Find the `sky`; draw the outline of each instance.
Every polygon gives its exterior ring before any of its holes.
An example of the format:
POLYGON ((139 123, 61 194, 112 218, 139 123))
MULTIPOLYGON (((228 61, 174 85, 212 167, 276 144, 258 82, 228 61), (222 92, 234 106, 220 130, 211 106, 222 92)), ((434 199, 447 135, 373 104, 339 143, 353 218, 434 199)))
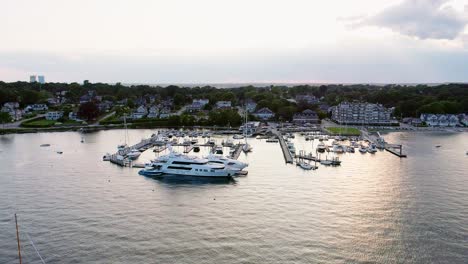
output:
POLYGON ((40 0, 0 0, 0 81, 29 81, 29 75, 44 75, 48 82, 81 82, 86 79, 94 82, 151 83, 382 83, 421 83, 468 82, 468 0, 238 0, 40 0))

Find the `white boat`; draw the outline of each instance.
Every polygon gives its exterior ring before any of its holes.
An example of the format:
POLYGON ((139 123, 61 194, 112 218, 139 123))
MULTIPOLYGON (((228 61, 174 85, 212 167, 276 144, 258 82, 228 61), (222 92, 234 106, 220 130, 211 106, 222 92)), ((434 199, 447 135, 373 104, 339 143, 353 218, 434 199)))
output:
POLYGON ((247 152, 251 152, 252 151, 252 147, 247 143, 247 140, 243 146, 242 145, 242 150, 247 153, 247 152))
POLYGON ((122 144, 117 146, 118 151, 122 151, 128 147, 127 144, 122 144))
POLYGON ((141 154, 141 152, 135 149, 132 149, 126 156, 130 159, 137 159, 141 154))
MULTIPOLYGON (((248 144, 247 137, 248 137, 247 133, 248 115, 246 108, 244 112, 245 120, 245 121, 243 129, 244 137, 245 139, 245 143, 242 147, 242 149, 244 152, 245 153, 251 152, 253 148, 252 148, 250 144, 248 144)), ((250 136, 252 136, 251 134, 250 136)))
POLYGON ((244 136, 242 135, 237 134, 233 136, 233 139, 244 139, 244 136))
POLYGON ((217 154, 223 154, 223 147, 221 146, 216 146, 214 150, 214 153, 217 154))
POLYGON ((338 144, 334 144, 332 150, 334 151, 332 152, 339 153, 344 153, 345 151, 343 147, 344 146, 342 146, 338 144))
POLYGON ((188 156, 177 153, 171 151, 170 155, 163 156, 149 164, 143 169, 139 171, 139 174, 147 176, 156 176, 163 175, 184 176, 199 177, 212 178, 229 178, 235 176, 238 170, 227 167, 223 164, 218 164, 210 163, 208 159, 188 156))
POLYGON ((323 142, 320 142, 317 146, 317 151, 321 153, 324 153, 326 149, 326 147, 323 142))
POLYGON ((294 155, 296 152, 296 150, 294 144, 292 142, 288 142, 287 145, 289 151, 294 155))
POLYGON ((314 170, 318 168, 318 167, 302 161, 303 162, 299 162, 298 161, 297 166, 300 166, 302 169, 307 170, 314 170))
POLYGON ((273 137, 269 138, 265 141, 267 142, 272 143, 278 143, 279 141, 277 138, 273 137))
POLYGON ((111 158, 111 154, 107 153, 103 156, 103 161, 109 161, 111 158))
POLYGON ((125 127, 124 142, 126 143, 118 145, 117 148, 119 152, 120 152, 127 148, 128 146, 127 147, 128 132, 126 120, 126 115, 124 115, 124 127, 125 127))
POLYGON ((233 141, 230 139, 225 140, 227 141, 223 141, 222 145, 228 147, 230 147, 234 145, 233 141))
POLYGON ((367 149, 364 145, 360 145, 359 150, 359 152, 363 153, 367 153, 367 149))
POLYGON ((377 151, 375 144, 371 144, 370 147, 367 148, 367 152, 371 153, 372 154, 376 153, 377 151))
POLYGON ((232 169, 238 170, 242 170, 248 166, 248 163, 246 163, 236 160, 221 156, 222 155, 220 155, 211 154, 203 158, 207 159, 210 163, 211 163, 223 164, 225 166, 232 169))

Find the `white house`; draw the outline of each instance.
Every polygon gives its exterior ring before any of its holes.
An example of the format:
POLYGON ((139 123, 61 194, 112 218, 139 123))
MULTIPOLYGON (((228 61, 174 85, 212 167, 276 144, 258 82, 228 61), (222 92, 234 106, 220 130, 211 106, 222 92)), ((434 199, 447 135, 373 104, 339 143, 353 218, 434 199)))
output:
POLYGON ((468 126, 468 114, 461 114, 458 116, 459 120, 459 121, 462 125, 467 126, 468 126))
POLYGON ((452 127, 456 126, 460 124, 460 122, 459 118, 455 115, 447 114, 449 115, 437 114, 439 115, 433 114, 421 114, 420 119, 424 122, 429 126, 434 127, 434 126, 443 127, 448 127, 448 126, 452 127))
POLYGON ((61 111, 51 111, 46 113, 45 118, 48 120, 57 120, 63 117, 63 112, 61 111))
POLYGON ((69 115, 68 116, 69 120, 78 121, 78 122, 81 121, 82 121, 82 120, 78 118, 77 112, 69 112, 69 115))
POLYGON ((169 108, 167 107, 163 107, 165 108, 161 109, 159 117, 162 119, 169 118, 171 112, 169 108))
POLYGON ((230 109, 232 106, 231 101, 219 101, 217 102, 216 103, 216 107, 219 109, 230 109))
POLYGON ((192 105, 193 104, 198 103, 203 106, 204 106, 209 103, 209 99, 193 99, 192 105))
POLYGON ((4 104, 5 105, 1 108, 1 112, 5 112, 9 114, 14 121, 20 120, 22 118, 23 112, 23 111, 19 109, 19 103, 17 102, 8 102, 4 104))
POLYGON ((145 106, 141 105, 131 114, 130 118, 133 119, 140 119, 144 117, 148 114, 148 112, 145 106))
POLYGON ((273 111, 272 112, 269 108, 263 107, 265 108, 262 108, 253 114, 256 117, 262 120, 267 120, 273 118, 275 115, 273 111))
POLYGON ((48 106, 45 104, 35 104, 31 105, 28 105, 25 109, 25 111, 44 111, 48 110, 48 106))
POLYGON ((154 106, 150 107, 149 112, 147 116, 149 118, 157 118, 159 114, 159 109, 157 108, 159 107, 154 106))

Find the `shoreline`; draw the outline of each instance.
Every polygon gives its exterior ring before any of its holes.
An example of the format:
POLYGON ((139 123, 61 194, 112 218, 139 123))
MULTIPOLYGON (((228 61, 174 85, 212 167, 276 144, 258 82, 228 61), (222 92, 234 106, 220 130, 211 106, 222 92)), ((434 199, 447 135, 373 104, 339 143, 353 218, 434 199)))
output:
MULTIPOLYGON (((123 124, 110 124, 106 125, 96 125, 66 126, 42 128, 25 128, 21 127, 15 128, 0 128, 0 135, 15 134, 37 133, 44 132, 60 132, 79 131, 81 130, 85 133, 104 130, 121 129, 125 128, 123 124)), ((369 132, 375 132, 377 131, 382 133, 399 132, 431 132, 454 133, 459 133, 468 132, 468 127, 458 127, 454 128, 450 127, 445 128, 437 127, 404 128, 395 128, 390 129, 386 128, 378 129, 368 129, 369 132)), ((202 126, 156 126, 131 123, 127 125, 129 129, 200 129, 223 130, 237 130, 239 127, 224 127, 202 126)), ((357 128, 361 130, 363 128, 357 128)))

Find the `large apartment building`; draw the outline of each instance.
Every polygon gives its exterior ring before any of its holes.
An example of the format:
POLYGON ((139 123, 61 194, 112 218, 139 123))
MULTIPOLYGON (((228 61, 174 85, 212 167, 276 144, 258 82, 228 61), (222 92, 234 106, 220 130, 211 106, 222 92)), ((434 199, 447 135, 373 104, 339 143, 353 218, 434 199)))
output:
POLYGON ((387 108, 380 104, 362 103, 352 102, 354 103, 347 102, 343 102, 338 105, 333 107, 331 111, 332 113, 332 119, 341 124, 368 125, 393 125, 398 123, 392 116, 394 108, 387 108))

